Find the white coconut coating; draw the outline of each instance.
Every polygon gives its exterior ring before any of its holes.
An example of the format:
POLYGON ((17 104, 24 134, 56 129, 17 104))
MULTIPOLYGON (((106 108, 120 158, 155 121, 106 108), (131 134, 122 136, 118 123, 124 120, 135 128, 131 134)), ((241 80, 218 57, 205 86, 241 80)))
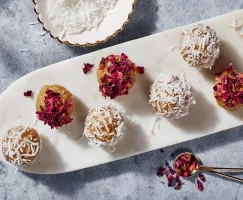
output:
POLYGON ((197 24, 199 25, 195 25, 185 28, 183 31, 181 39, 181 54, 186 62, 192 66, 194 67, 203 68, 209 68, 211 69, 215 62, 216 58, 218 58, 220 54, 220 48, 219 50, 220 42, 220 41, 217 36, 215 31, 208 26, 201 24, 197 24))
POLYGON ((178 119, 189 114, 192 105, 196 103, 196 102, 193 91, 191 86, 186 80, 184 74, 180 75, 181 76, 176 76, 164 74, 160 74, 157 78, 153 85, 151 86, 150 95, 150 100, 149 102, 152 107, 156 113, 163 116, 167 118, 176 119, 178 119))
POLYGON ((108 145, 114 147, 121 139, 122 141, 125 131, 125 124, 123 119, 119 112, 114 106, 110 105, 101 105, 103 106, 98 106, 90 111, 86 119, 85 124, 84 134, 87 138, 89 140, 89 144, 93 146, 108 145))
POLYGON ((32 128, 20 126, 7 130, 5 130, 2 139, 2 152, 5 158, 8 162, 10 162, 15 165, 25 165, 31 163, 33 163, 36 159, 41 150, 41 142, 38 133, 32 128))

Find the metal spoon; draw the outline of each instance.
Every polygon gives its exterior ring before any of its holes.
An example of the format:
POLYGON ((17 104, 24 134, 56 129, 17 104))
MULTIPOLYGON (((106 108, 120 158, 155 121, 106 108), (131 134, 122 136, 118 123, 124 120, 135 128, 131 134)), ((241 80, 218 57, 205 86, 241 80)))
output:
POLYGON ((182 158, 182 157, 186 155, 189 156, 190 160, 191 163, 195 162, 195 166, 193 169, 189 170, 189 173, 187 177, 192 176, 196 173, 196 172, 201 171, 212 173, 223 177, 228 178, 233 180, 238 181, 243 183, 243 179, 242 179, 232 176, 219 172, 213 170, 216 170, 233 171, 243 172, 243 168, 229 168, 215 167, 205 166, 201 165, 199 159, 193 154, 189 152, 184 152, 186 153, 179 154, 176 158, 173 164, 174 169, 178 175, 179 174, 181 176, 186 177, 182 175, 184 173, 181 168, 179 170, 176 166, 176 161, 177 161, 182 158))

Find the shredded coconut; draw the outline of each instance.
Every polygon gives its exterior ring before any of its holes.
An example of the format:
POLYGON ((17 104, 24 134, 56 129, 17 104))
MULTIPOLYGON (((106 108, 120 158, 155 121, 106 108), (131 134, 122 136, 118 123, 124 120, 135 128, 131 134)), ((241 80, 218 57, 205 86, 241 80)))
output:
POLYGON ((228 24, 228 26, 234 28, 235 31, 237 35, 242 36, 243 36, 243 31, 239 31, 237 30, 242 29, 242 27, 243 23, 241 22, 239 22, 235 19, 234 18, 232 24, 228 24))
POLYGON ((64 37, 67 34, 79 34, 85 31, 90 31, 94 29, 97 30, 99 26, 107 15, 115 6, 118 0, 71 0, 73 1, 67 0, 47 0, 46 7, 48 17, 51 21, 53 26, 57 28, 60 33, 59 36, 60 39, 64 37))
POLYGON ((172 76, 164 74, 160 74, 157 78, 153 85, 151 87, 150 101, 149 102, 156 112, 156 113, 161 115, 167 118, 176 119, 180 118, 187 115, 190 111, 192 105, 196 103, 196 102, 192 88, 190 84, 186 81, 184 74, 183 73, 180 77, 176 76, 172 76))
POLYGON ((114 151, 114 147, 119 141, 123 139, 124 134, 125 130, 125 124, 123 119, 119 112, 114 106, 110 105, 104 105, 102 106, 98 106, 90 111, 86 119, 85 124, 84 134, 87 138, 89 141, 89 145, 94 146, 108 145, 110 151, 114 151))
POLYGON ((181 40, 181 53, 186 62, 190 64, 192 66, 202 68, 211 68, 214 64, 214 63, 217 57, 218 58, 220 53, 219 46, 220 41, 218 39, 215 31, 209 27, 205 25, 201 24, 192 26, 189 27, 184 29, 183 32, 181 40))

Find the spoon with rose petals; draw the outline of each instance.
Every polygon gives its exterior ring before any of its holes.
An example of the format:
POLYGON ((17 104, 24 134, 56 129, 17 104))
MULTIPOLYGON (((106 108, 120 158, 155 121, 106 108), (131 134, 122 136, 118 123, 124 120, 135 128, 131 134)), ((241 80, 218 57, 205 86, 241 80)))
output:
POLYGON ((220 172, 214 171, 215 170, 232 171, 230 172, 236 171, 240 172, 241 170, 243 173, 243 168, 226 168, 216 167, 204 166, 200 164, 200 160, 193 154, 189 152, 184 152, 186 153, 182 153, 177 156, 173 164, 174 169, 176 172, 178 174, 183 177, 188 177, 193 176, 196 172, 201 171, 212 173, 223 177, 228 178, 233 180, 238 181, 243 183, 243 179, 242 179, 225 174, 220 172))

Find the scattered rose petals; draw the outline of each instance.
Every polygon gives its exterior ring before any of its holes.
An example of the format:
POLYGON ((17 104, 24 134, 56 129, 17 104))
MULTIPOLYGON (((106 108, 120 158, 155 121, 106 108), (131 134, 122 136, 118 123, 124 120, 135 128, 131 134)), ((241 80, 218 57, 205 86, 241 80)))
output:
POLYGON ((205 182, 206 181, 205 176, 201 173, 199 173, 199 177, 201 181, 205 182))
POLYGON ((33 91, 29 90, 25 92, 24 91, 24 96, 28 97, 32 96, 32 92, 33 91))
POLYGON ((87 74, 91 69, 94 65, 88 63, 84 63, 83 71, 85 75, 86 74, 87 74))
POLYGON ((157 176, 161 177, 162 176, 165 174, 166 170, 166 168, 161 167, 159 168, 158 168, 157 172, 157 176))
POLYGON ((137 69, 138 73, 140 74, 144 74, 144 67, 142 67, 138 66, 137 69))
POLYGON ((61 98, 59 93, 56 93, 51 90, 47 90, 46 93, 45 100, 44 98, 45 108, 42 108, 41 106, 41 111, 39 112, 38 110, 36 113, 39 120, 44 121, 44 124, 48 124, 52 129, 55 128, 61 127, 71 122, 72 120, 69 115, 68 112, 69 107, 71 107, 71 102, 63 102, 63 100, 61 98))
POLYGON ((198 179, 197 180, 197 188, 199 191, 203 191, 203 186, 202 182, 198 179))
POLYGON ((166 176, 168 181, 168 186, 171 187, 172 185, 173 180, 173 176, 170 174, 166 176))

